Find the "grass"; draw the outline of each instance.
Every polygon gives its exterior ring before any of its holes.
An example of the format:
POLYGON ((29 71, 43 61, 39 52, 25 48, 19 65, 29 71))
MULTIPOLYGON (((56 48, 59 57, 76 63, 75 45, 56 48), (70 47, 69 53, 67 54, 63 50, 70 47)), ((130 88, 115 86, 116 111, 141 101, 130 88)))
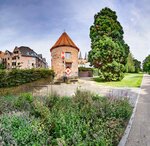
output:
POLYGON ((143 73, 126 73, 124 78, 120 81, 116 81, 106 82, 102 81, 97 77, 98 78, 94 78, 92 79, 98 83, 98 84, 106 86, 121 87, 140 87, 143 77, 143 73))
POLYGON ((132 108, 127 98, 119 99, 103 97, 96 95, 89 93, 91 92, 77 90, 75 94, 72 98, 68 97, 60 97, 56 95, 41 99, 34 97, 28 93, 22 94, 18 97, 10 97, 6 99, 1 100, 1 103, 9 102, 8 107, 6 106, 4 107, 9 109, 5 111, 1 107, 0 126, 0 139, 1 137, 0 145, 13 145, 22 146, 26 145, 33 146, 40 146, 45 145, 54 146, 56 145, 63 146, 117 146, 124 132, 127 123, 130 117, 132 112, 132 108), (11 111, 18 111, 12 113, 11 111))

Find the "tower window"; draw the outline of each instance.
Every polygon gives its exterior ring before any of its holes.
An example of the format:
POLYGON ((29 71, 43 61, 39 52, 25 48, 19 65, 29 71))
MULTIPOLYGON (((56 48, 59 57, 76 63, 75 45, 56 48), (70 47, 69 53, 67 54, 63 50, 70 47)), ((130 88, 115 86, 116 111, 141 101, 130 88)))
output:
POLYGON ((65 57, 66 59, 70 59, 71 57, 71 52, 65 52, 65 57))

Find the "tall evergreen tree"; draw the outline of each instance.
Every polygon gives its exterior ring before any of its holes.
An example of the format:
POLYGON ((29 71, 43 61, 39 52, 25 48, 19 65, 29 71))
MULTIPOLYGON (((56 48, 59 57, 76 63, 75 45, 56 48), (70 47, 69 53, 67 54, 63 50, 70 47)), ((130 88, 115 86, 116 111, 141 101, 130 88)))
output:
POLYGON ((108 8, 104 8, 98 13, 94 16, 94 23, 90 28, 91 47, 92 49, 89 53, 88 59, 91 64, 92 65, 100 70, 101 78, 108 81, 115 80, 121 80, 123 77, 123 72, 125 68, 125 64, 126 64, 129 51, 129 46, 124 42, 123 37, 123 33, 124 35, 123 29, 119 22, 117 21, 117 17, 116 12, 108 8))

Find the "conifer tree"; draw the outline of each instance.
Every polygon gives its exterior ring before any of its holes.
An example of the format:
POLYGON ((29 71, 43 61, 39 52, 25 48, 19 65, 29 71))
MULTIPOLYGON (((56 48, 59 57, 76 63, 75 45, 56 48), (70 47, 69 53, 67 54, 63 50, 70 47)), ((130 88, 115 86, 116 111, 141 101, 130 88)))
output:
POLYGON ((89 53, 88 59, 91 64, 92 65, 100 70, 100 77, 105 80, 107 81, 116 80, 121 80, 123 77, 123 73, 125 69, 125 64, 126 64, 129 51, 129 47, 125 42, 123 38, 123 33, 124 35, 123 29, 119 22, 118 23, 116 12, 108 8, 104 8, 94 16, 94 23, 90 28, 91 47, 92 49, 89 53))

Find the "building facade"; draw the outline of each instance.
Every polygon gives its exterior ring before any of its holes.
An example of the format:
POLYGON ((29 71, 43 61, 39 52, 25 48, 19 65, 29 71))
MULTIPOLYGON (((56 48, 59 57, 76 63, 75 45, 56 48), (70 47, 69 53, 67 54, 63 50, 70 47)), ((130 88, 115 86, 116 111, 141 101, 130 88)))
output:
POLYGON ((64 77, 65 76, 72 78, 73 77, 78 77, 78 55, 79 49, 71 39, 66 32, 64 32, 57 41, 54 45, 50 50, 51 54, 51 66, 55 73, 55 75, 57 79, 60 78, 60 79, 64 77))
POLYGON ((4 63, 3 62, 4 54, 4 52, 0 51, 0 64, 4 63))
POLYGON ((5 52, 3 58, 3 63, 6 69, 11 69, 15 68, 22 69, 41 68, 47 68, 48 66, 45 58, 44 57, 43 59, 41 54, 38 54, 28 47, 24 46, 20 46, 22 47, 15 47, 15 49, 11 52, 7 50, 5 52))

